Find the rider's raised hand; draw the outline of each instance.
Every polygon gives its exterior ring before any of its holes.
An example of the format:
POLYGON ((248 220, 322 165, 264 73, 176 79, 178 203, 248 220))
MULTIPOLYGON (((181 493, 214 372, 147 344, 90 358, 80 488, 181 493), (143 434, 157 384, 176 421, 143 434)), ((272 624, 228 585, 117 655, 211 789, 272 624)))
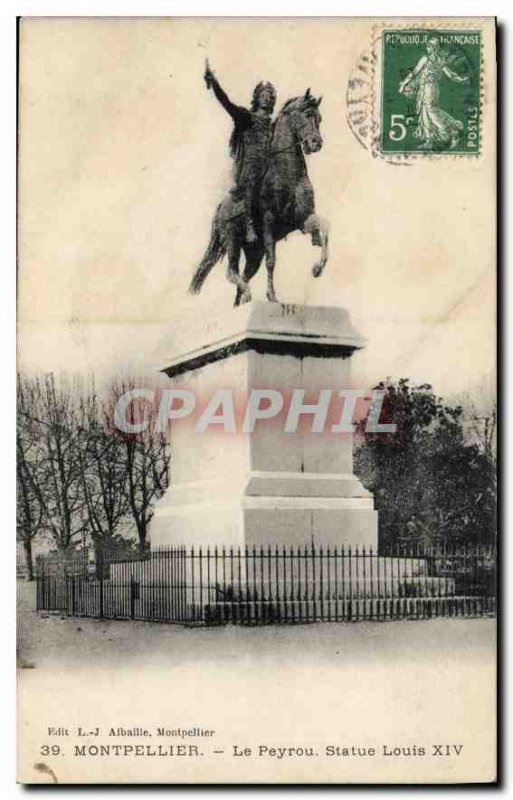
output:
POLYGON ((214 74, 210 68, 209 62, 206 58, 205 67, 204 79, 205 81, 208 89, 210 89, 212 85, 214 78, 214 74))

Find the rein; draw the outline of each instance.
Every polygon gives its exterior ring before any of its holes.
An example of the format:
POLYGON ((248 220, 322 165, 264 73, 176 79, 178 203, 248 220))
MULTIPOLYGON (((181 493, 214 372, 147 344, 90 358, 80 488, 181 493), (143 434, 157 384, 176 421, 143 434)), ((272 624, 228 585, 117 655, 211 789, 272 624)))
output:
MULTIPOLYGON (((299 138, 297 129, 296 131, 295 129, 294 134, 297 138, 292 144, 286 147, 282 148, 278 150, 271 150, 269 154, 270 157, 295 149, 297 147, 302 148, 302 143, 299 138)), ((277 119, 274 124, 274 126, 276 125, 277 119)))
POLYGON ((294 142, 294 143, 290 145, 287 147, 277 150, 271 150, 269 154, 271 156, 273 156, 286 152, 295 148, 299 145, 299 142, 294 142))
MULTIPOLYGON (((273 150, 271 149, 269 153, 269 157, 272 157, 282 153, 284 153, 294 149, 299 146, 301 148, 301 143, 297 137, 291 144, 286 147, 281 148, 277 150, 273 150)), ((276 122, 273 124, 276 125, 276 122)), ((295 133, 294 131, 294 135, 296 135, 295 133)))

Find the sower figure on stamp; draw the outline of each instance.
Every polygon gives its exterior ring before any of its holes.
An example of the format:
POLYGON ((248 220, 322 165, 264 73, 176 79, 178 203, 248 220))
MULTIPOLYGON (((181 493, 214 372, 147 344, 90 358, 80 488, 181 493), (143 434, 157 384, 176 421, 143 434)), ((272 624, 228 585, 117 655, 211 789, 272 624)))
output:
POLYGON ((208 88, 212 89, 219 102, 230 115, 234 123, 234 127, 230 141, 230 153, 234 161, 234 184, 244 201, 246 220, 246 241, 254 244, 257 240, 254 218, 254 211, 263 178, 268 162, 272 131, 271 118, 276 100, 276 91, 271 83, 262 81, 254 89, 251 108, 247 109, 231 102, 212 72, 207 60, 204 78, 208 88))
POLYGON ((460 120, 456 119, 440 107, 440 83, 444 77, 458 84, 466 83, 469 79, 468 75, 457 75, 452 66, 453 58, 440 48, 439 38, 433 36, 427 41, 426 54, 421 57, 414 68, 409 72, 399 86, 399 93, 416 94, 416 107, 418 122, 413 136, 422 140, 419 149, 429 150, 437 146, 443 147, 449 145, 450 149, 456 149, 465 124, 460 120))

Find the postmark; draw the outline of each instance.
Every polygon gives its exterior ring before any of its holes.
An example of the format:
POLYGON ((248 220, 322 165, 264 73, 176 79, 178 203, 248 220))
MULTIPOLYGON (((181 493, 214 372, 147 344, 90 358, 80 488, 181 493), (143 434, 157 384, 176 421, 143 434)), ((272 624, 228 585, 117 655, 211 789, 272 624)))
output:
POLYGON ((346 121, 355 138, 364 149, 372 150, 377 134, 377 127, 373 118, 373 75, 375 67, 376 55, 374 47, 369 50, 361 53, 348 78, 345 100, 346 106, 346 121))
POLYGON ((403 153, 393 152, 388 154, 380 152, 380 127, 376 112, 377 103, 376 98, 376 75, 379 68, 381 41, 381 34, 373 38, 369 48, 361 53, 350 72, 347 83, 345 97, 346 121, 350 130, 362 148, 368 151, 373 158, 378 158, 389 164, 395 165, 410 166, 417 155, 410 153, 403 153))
POLYGON ((381 154, 389 156, 404 155, 479 155, 481 147, 481 32, 477 30, 453 29, 400 28, 382 31, 380 38, 379 85, 375 87, 380 96, 375 119, 379 132, 375 140, 381 154))

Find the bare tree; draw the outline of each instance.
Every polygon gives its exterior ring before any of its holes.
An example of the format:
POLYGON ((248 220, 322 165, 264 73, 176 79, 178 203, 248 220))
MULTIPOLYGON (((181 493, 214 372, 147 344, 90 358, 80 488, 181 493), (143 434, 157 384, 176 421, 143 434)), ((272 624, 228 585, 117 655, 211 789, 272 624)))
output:
POLYGON ((476 444, 480 451, 494 464, 496 463, 498 414, 495 387, 489 380, 479 385, 471 392, 464 393, 459 400, 463 409, 466 439, 471 443, 476 444))
POLYGON ((17 387, 17 433, 16 437, 17 451, 17 538, 23 544, 27 574, 27 580, 32 581, 34 577, 33 558, 32 550, 33 540, 43 532, 45 519, 44 508, 34 487, 34 482, 41 470, 40 453, 36 443, 34 424, 29 412, 31 407, 35 386, 18 374, 17 387))
POLYGON ((87 507, 84 497, 79 454, 81 443, 77 411, 77 393, 68 385, 62 382, 58 387, 53 375, 48 375, 43 378, 25 379, 25 387, 30 386, 30 408, 26 404, 23 413, 30 418, 32 444, 34 456, 30 468, 25 473, 29 486, 42 510, 46 526, 58 550, 64 553, 89 530, 87 507))
POLYGON ((494 404, 488 408, 479 410, 475 408, 471 408, 466 411, 469 429, 475 442, 479 447, 491 461, 495 462, 496 458, 497 434, 497 406, 494 404))
POLYGON ((115 537, 121 524, 130 512, 128 500, 126 454, 124 444, 121 439, 110 430, 104 412, 100 407, 93 384, 80 400, 79 417, 79 430, 81 445, 78 450, 82 488, 92 537, 97 546, 101 544, 104 548, 113 546, 115 537))
MULTIPOLYGON (((58 550, 63 553, 74 547, 78 540, 91 536, 97 546, 107 547, 122 542, 119 531, 124 523, 132 521, 136 529, 140 549, 147 547, 148 527, 153 515, 155 503, 166 490, 169 461, 165 436, 155 431, 152 425, 141 434, 126 434, 114 426, 111 412, 122 393, 136 386, 134 382, 113 384, 108 393, 108 403, 100 405, 93 383, 84 391, 84 384, 72 386, 49 375, 42 378, 19 377, 18 386, 18 535, 24 546, 31 565, 32 540, 42 529, 48 532, 58 550)), ((140 410, 132 404, 127 412, 134 421, 140 410)))
MULTIPOLYGON (((126 495, 131 515, 136 527, 141 551, 146 548, 149 525, 153 516, 155 503, 164 493, 168 485, 168 474, 170 459, 165 435, 156 431, 154 425, 154 410, 149 409, 150 420, 147 427, 142 433, 127 433, 115 428, 124 450, 124 461, 126 469, 126 495)), ((111 387, 109 407, 110 417, 113 421, 115 405, 123 394, 136 388, 135 378, 118 382, 111 387)), ((138 421, 144 412, 140 404, 133 400, 126 411, 127 421, 132 424, 138 421)))

